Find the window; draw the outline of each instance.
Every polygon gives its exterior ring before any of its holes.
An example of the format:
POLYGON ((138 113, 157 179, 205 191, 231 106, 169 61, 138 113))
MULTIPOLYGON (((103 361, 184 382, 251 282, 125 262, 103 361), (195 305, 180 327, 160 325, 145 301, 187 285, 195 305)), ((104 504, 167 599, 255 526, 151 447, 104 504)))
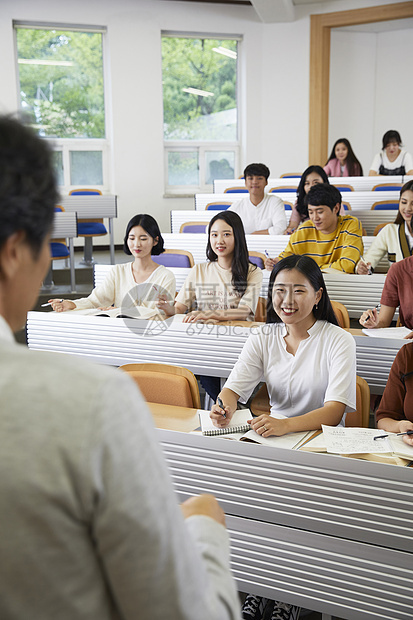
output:
POLYGON ((102 190, 108 190, 107 153, 108 147, 106 134, 103 53, 103 28, 96 28, 54 27, 14 22, 15 29, 20 97, 21 108, 39 135, 51 141, 55 150, 54 161, 58 182, 64 192, 76 187, 98 187, 102 190))
POLYGON ((162 39, 162 57, 166 193, 172 194, 193 193, 200 190, 207 191, 212 189, 213 180, 221 178, 235 178, 238 169, 239 149, 237 94, 237 70, 238 40, 234 38, 217 39, 197 36, 187 37, 174 34, 163 34, 162 39))

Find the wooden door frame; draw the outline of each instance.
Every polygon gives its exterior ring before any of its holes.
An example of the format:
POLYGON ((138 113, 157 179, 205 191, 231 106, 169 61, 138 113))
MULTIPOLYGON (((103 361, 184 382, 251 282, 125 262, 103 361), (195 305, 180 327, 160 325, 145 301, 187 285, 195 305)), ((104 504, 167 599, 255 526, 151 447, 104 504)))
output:
POLYGON ((331 28, 355 25, 413 17, 413 1, 388 5, 315 15, 311 15, 310 42, 310 69, 309 114, 309 164, 324 164, 328 156, 329 101, 330 53, 331 28))

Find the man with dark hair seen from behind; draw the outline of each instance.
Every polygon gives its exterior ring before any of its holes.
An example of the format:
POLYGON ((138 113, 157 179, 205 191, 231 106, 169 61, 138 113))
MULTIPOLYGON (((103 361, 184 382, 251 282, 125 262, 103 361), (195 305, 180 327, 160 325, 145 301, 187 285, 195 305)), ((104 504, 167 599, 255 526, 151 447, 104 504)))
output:
POLYGON ((5 620, 58 618, 64 620, 160 619, 217 620, 240 618, 236 589, 229 570, 228 536, 224 526, 224 514, 213 496, 192 497, 179 508, 146 404, 133 381, 119 370, 93 365, 70 356, 31 351, 15 342, 12 334, 24 325, 27 312, 36 302, 38 290, 49 265, 49 239, 57 196, 48 145, 16 120, 0 116, 0 471, 0 509, 2 528, 0 543, 0 617, 5 620))

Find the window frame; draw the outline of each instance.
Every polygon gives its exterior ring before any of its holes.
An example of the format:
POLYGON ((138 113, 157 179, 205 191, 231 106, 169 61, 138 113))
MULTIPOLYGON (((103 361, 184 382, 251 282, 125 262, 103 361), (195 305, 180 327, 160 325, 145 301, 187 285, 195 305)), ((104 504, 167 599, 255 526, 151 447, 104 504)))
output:
POLYGON ((100 33, 102 37, 102 60, 105 127, 105 138, 62 138, 41 136, 50 146, 53 150, 62 152, 63 174, 63 185, 59 185, 59 191, 63 194, 67 194, 73 189, 85 188, 98 189, 104 193, 110 193, 112 183, 111 178, 110 161, 111 141, 109 133, 111 125, 109 121, 110 105, 109 74, 108 55, 106 50, 107 44, 107 26, 86 25, 52 22, 38 22, 22 20, 13 20, 13 31, 15 55, 16 79, 17 98, 20 111, 24 112, 22 105, 21 90, 18 60, 17 29, 51 30, 100 33), (102 155, 102 184, 91 184, 75 185, 71 184, 70 151, 83 151, 100 151, 102 155))
MULTIPOLYGON (((240 62, 243 36, 236 34, 170 31, 161 30, 161 46, 163 37, 191 39, 209 39, 237 41, 236 78, 237 124, 237 139, 233 141, 183 140, 167 140, 163 137, 164 163, 164 185, 165 197, 192 196, 197 193, 213 191, 213 184, 206 184, 205 155, 206 151, 232 151, 235 157, 234 170, 234 180, 240 175, 241 131, 242 123, 241 96, 241 79, 240 62), (168 155, 170 151, 198 152, 199 185, 195 186, 183 185, 169 185, 168 180, 169 176, 168 167, 168 155)), ((162 89, 162 109, 163 107, 163 87, 162 89)), ((164 117, 162 113, 162 123, 164 117)))

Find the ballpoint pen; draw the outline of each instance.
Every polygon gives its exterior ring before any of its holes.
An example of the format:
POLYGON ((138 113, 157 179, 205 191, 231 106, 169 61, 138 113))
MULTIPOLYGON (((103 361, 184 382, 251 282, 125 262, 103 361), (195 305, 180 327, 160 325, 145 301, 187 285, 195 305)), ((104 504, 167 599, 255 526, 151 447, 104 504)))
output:
POLYGON ((222 417, 226 418, 225 407, 221 398, 218 395, 217 401, 218 399, 218 404, 220 407, 220 408, 224 410, 224 414, 223 412, 222 417))
MULTIPOLYGON (((408 430, 408 431, 400 433, 396 433, 395 436, 412 435, 413 435, 413 430, 408 430)), ((391 436, 392 435, 386 434, 384 435, 376 436, 373 438, 374 440, 384 438, 391 436)))

